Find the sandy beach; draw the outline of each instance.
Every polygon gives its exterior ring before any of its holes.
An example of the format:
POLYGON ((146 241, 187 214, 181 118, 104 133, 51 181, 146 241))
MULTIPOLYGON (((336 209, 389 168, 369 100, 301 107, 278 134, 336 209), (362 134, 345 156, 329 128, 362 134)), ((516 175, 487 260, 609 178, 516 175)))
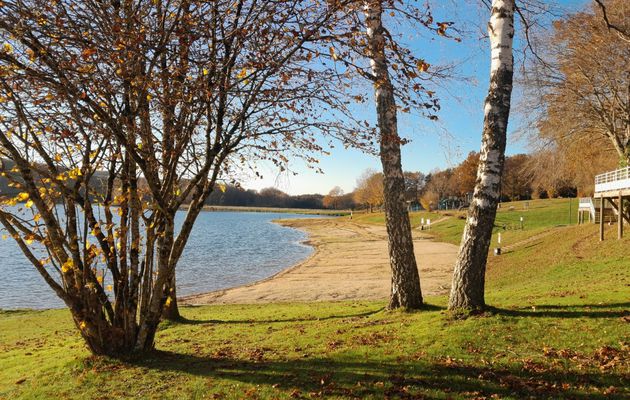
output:
MULTIPOLYGON (((314 253, 306 260, 267 279, 243 286, 180 298, 182 304, 240 304, 303 301, 321 301, 359 299, 385 299, 389 296, 391 274, 388 261, 386 232, 384 227, 358 224, 344 218, 339 219, 300 219, 278 221, 283 225, 306 231, 309 235, 308 244, 315 248, 314 253)), ((458 248, 454 245, 435 241, 420 231, 414 230, 414 246, 419 266, 423 295, 446 294, 450 286, 451 275, 458 248)))

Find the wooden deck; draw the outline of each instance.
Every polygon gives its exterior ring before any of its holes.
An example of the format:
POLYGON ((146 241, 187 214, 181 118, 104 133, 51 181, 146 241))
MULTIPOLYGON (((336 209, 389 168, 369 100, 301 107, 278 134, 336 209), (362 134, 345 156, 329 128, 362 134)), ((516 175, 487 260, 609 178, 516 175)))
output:
MULTIPOLYGON (((598 209, 600 217, 606 215, 606 206, 608 203, 617 217, 618 233, 618 238, 622 239, 624 231, 624 223, 630 224, 630 167, 624 168, 598 175, 595 179, 595 198, 601 199, 598 209)), ((605 218, 599 218, 600 232, 600 240, 604 241, 604 226, 605 218)))

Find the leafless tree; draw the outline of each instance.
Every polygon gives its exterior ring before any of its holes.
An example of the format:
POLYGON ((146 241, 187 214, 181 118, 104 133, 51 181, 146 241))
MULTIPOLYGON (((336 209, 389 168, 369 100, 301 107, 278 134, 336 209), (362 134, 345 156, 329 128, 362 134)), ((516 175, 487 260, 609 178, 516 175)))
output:
POLYGON ((217 0, 211 2, 191 0, 63 1, 4 1, 0 10, 0 35, 4 44, 0 52, 0 155, 16 164, 2 172, 21 191, 17 197, 5 200, 0 212, 0 220, 39 273, 69 308, 78 329, 93 354, 117 355, 151 349, 164 307, 176 318, 175 268, 206 198, 219 186, 226 171, 255 159, 271 159, 282 168, 290 156, 300 156, 312 162, 321 148, 314 136, 338 137, 347 145, 360 142, 361 130, 344 104, 345 94, 337 89, 334 69, 320 67, 324 34, 346 2, 217 0), (186 211, 182 226, 176 226, 175 215, 186 202, 186 211), (343 125, 330 116, 346 115, 343 125))

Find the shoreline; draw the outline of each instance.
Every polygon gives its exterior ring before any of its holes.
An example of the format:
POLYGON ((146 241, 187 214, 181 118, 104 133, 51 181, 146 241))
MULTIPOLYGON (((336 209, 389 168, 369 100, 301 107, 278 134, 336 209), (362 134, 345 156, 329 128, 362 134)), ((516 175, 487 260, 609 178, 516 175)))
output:
MULTIPOLYGON (((338 210, 316 209, 298 209, 286 208, 264 207, 233 206, 205 205, 201 210, 205 212, 242 212, 265 213, 294 214, 339 217, 351 215, 352 210, 338 210)), ((186 210, 185 206, 181 209, 186 210)))
MULTIPOLYGON (((304 231, 308 237, 302 243, 313 247, 313 253, 304 260, 286 268, 264 279, 235 287, 181 297, 177 300, 183 305, 230 304, 248 304, 348 300, 385 300, 389 295, 391 275, 387 247, 387 235, 384 227, 358 224, 346 219, 325 219, 298 219, 276 220, 272 222, 288 227, 304 231)), ((458 249, 455 245, 435 241, 425 233, 413 230, 414 245, 419 267, 423 295, 437 295, 447 293, 450 287, 452 270, 458 249)))
POLYGON ((273 220, 270 222, 286 227, 291 227, 289 228, 300 230, 306 234, 307 238, 298 243, 311 247, 313 250, 311 254, 303 260, 295 264, 289 266, 265 278, 249 283, 228 288, 184 296, 178 298, 178 303, 185 305, 193 306, 202 304, 192 304, 191 301, 205 296, 224 293, 224 292, 241 288, 245 288, 261 284, 274 279, 284 274, 289 273, 293 270, 301 266, 313 258, 319 250, 318 245, 312 242, 309 231, 296 228, 286 223, 294 220, 273 220))

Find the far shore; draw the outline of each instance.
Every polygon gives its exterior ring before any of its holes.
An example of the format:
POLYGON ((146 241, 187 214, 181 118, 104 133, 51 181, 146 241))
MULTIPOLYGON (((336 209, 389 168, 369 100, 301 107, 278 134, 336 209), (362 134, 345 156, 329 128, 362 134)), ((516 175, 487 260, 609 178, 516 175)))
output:
MULTIPOLYGON (((232 288, 179 298, 181 303, 191 305, 218 304, 243 304, 345 300, 376 300, 385 299, 389 296, 391 275, 389 264, 386 230, 383 226, 357 224, 346 218, 325 219, 298 219, 275 221, 281 225, 303 230, 308 233, 308 244, 315 248, 314 253, 307 259, 264 280, 232 288)), ((458 249, 456 245, 434 241, 424 233, 414 229, 414 246, 418 262, 423 295, 437 295, 449 293, 452 271, 458 249)))
POLYGON ((282 213, 297 214, 312 215, 335 216, 346 216, 351 214, 352 210, 341 210, 319 209, 309 209, 287 208, 265 207, 232 206, 226 206, 208 205, 203 207, 203 211, 216 212, 248 212, 271 213, 282 213))

